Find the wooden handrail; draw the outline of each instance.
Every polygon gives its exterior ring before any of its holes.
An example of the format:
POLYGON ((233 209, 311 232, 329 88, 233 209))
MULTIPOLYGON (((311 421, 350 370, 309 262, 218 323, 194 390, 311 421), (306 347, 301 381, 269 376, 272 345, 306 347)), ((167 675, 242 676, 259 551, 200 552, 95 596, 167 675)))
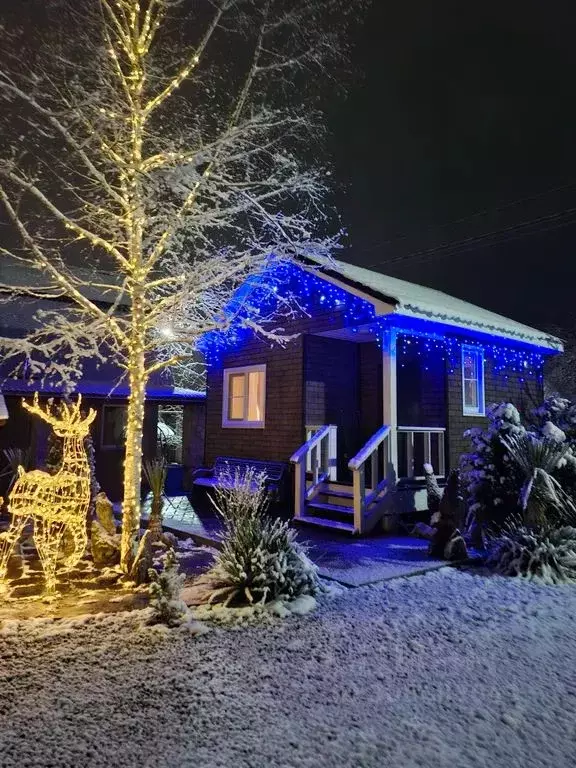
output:
POLYGON ((419 432, 441 433, 446 432, 446 427, 433 427, 411 426, 398 426, 397 429, 398 432, 419 432))
POLYGON ((364 463, 374 452, 378 447, 387 437, 390 433, 392 427, 385 425, 373 435, 353 458, 349 461, 348 466, 350 470, 358 470, 364 463))
POLYGON ((293 454, 289 461, 295 465, 294 474, 294 515, 297 520, 305 514, 307 502, 315 495, 326 481, 336 480, 337 456, 337 427, 333 425, 323 425, 293 454), (306 474, 311 474, 312 478, 309 485, 306 474))
POLYGON ((315 446, 319 444, 323 438, 327 436, 331 429, 331 425, 325 425, 317 432, 292 455, 289 462, 298 464, 304 459, 308 452, 312 450, 315 446))

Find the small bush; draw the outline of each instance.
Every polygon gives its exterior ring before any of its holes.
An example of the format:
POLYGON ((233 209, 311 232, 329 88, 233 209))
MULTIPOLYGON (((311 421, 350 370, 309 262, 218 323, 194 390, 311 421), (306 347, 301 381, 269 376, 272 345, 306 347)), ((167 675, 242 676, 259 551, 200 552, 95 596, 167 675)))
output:
POLYGON ((189 616, 188 608, 181 598, 181 592, 185 579, 185 575, 179 572, 178 560, 174 549, 169 548, 163 558, 163 567, 161 573, 152 568, 148 571, 151 581, 149 588, 150 598, 150 606, 153 611, 149 624, 162 624, 172 627, 182 624, 189 616))
POLYGON ((227 605, 247 603, 264 603, 278 599, 291 599, 304 595, 315 595, 320 590, 316 567, 309 559, 304 549, 296 540, 295 533, 284 520, 267 518, 266 511, 269 503, 265 474, 251 468, 244 472, 237 470, 222 479, 222 485, 215 492, 215 506, 223 521, 222 549, 217 552, 214 565, 207 575, 214 588, 210 596, 210 602, 223 602, 227 605))
POLYGON ((502 530, 497 536, 489 539, 489 552, 486 564, 502 575, 523 577, 528 580, 536 580, 549 584, 576 583, 576 527, 566 526, 551 530, 534 530, 526 527, 518 520, 510 523, 507 529, 502 530))
POLYGON ((538 497, 542 491, 545 497, 539 520, 534 519, 527 522, 543 524, 549 512, 554 518, 557 505, 554 496, 563 495, 563 505, 566 498, 576 498, 576 442, 566 436, 573 434, 574 407, 567 401, 551 397, 534 411, 527 426, 523 424, 517 409, 509 402, 490 407, 488 412, 489 424, 487 429, 475 428, 465 433, 472 441, 472 451, 462 457, 461 475, 470 511, 470 518, 485 528, 499 526, 516 515, 525 516, 527 510, 525 500, 530 497, 532 511, 536 511, 538 497))

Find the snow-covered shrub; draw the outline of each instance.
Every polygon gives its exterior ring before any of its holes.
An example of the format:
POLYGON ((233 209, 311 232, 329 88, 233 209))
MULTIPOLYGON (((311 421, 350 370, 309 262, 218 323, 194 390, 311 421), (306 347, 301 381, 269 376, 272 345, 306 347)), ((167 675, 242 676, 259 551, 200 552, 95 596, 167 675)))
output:
POLYGON ((188 607, 181 597, 182 588, 185 580, 185 575, 180 573, 177 556, 173 548, 169 548, 163 557, 162 570, 159 572, 153 568, 148 571, 151 581, 149 588, 150 600, 150 605, 152 612, 149 623, 154 624, 162 623, 171 627, 178 626, 188 619, 189 615, 188 607))
POLYGON ((535 409, 532 414, 533 427, 544 434, 548 432, 548 436, 555 436, 559 439, 565 439, 572 445, 576 440, 576 404, 565 398, 555 396, 551 396, 546 398, 542 404, 535 409))
MULTIPOLYGON (((472 441, 473 450, 462 457, 461 472, 470 512, 468 523, 476 522, 482 527, 502 525, 510 516, 518 515, 531 524, 537 524, 537 519, 530 516, 536 512, 538 494, 547 486, 555 486, 557 493, 564 493, 561 506, 566 506, 566 499, 576 498, 576 435, 572 422, 575 417, 575 407, 569 401, 558 398, 549 398, 531 414, 531 423, 524 425, 516 408, 510 402, 493 406, 488 412, 489 425, 487 429, 475 428, 465 433, 472 441), (532 494, 536 478, 536 495, 532 495, 532 508, 528 510, 523 500, 525 493, 532 494)), ((540 523, 558 521, 557 504, 551 495, 543 499, 539 514, 540 523)))
POLYGON ((547 437, 542 438, 527 432, 521 435, 512 435, 501 438, 511 463, 522 475, 523 483, 519 493, 519 499, 523 522, 532 528, 543 527, 556 523, 560 524, 576 517, 576 508, 573 500, 563 489, 559 481, 554 475, 570 450, 566 442, 547 437))
POLYGON ((535 579, 550 584, 569 583, 576 582, 576 528, 568 526, 547 530, 536 530, 525 527, 520 519, 512 521, 494 537, 489 537, 487 565, 492 567, 501 575, 522 577, 531 580, 535 579))
POLYGON ((566 443, 570 450, 567 451, 556 472, 556 476, 564 490, 576 499, 576 404, 567 399, 555 396, 546 398, 542 405, 535 409, 532 414, 533 424, 531 428, 536 433, 555 440, 566 443))
POLYGON ((512 403, 501 403, 488 409, 488 429, 476 427, 469 430, 464 434, 471 439, 473 451, 461 457, 461 481, 466 495, 471 517, 482 526, 492 523, 502 523, 508 515, 519 511, 519 492, 521 485, 521 476, 518 470, 510 461, 502 438, 522 435, 527 431, 522 424, 519 412, 512 403))
POLYGON ((213 587, 209 600, 227 604, 264 603, 279 599, 293 599, 302 595, 315 595, 320 590, 316 567, 309 559, 304 549, 296 540, 296 534, 285 521, 268 517, 266 513, 269 502, 265 474, 251 468, 243 472, 238 470, 221 479, 221 485, 215 492, 215 506, 223 520, 222 547, 216 554, 214 564, 207 576, 213 587))

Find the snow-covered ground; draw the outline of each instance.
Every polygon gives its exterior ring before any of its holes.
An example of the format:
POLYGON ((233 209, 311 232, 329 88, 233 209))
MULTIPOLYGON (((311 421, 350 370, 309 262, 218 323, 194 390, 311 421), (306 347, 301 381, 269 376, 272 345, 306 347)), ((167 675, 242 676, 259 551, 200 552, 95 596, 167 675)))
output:
POLYGON ((5 623, 0 630, 0 766, 164 767, 173 766, 254 768, 379 767, 522 768, 574 765, 576 730, 576 587, 543 587, 501 578, 487 578, 445 569, 422 576, 349 590, 326 600, 314 614, 238 629, 216 629, 197 637, 183 630, 135 630, 136 614, 92 618, 78 624, 5 623))

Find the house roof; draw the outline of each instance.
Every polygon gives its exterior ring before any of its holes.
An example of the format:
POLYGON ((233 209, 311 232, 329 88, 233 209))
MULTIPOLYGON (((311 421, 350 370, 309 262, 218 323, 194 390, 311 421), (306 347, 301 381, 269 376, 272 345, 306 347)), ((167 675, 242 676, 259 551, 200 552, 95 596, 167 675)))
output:
MULTIPOLYGON (((80 380, 71 396, 74 397, 79 393, 86 397, 91 397, 117 399, 127 398, 129 394, 128 387, 124 382, 116 386, 109 381, 80 380)), ((202 400, 206 398, 206 392, 167 385, 159 385, 153 383, 146 388, 146 396, 148 400, 202 400)), ((56 397, 62 394, 62 388, 45 384, 41 386, 36 382, 27 382, 21 379, 8 379, 2 381, 2 393, 6 395, 14 394, 23 395, 31 394, 37 389, 45 395, 53 393, 56 397)))
MULTIPOLYGON (((93 267, 86 267, 74 266, 73 271, 74 276, 82 282, 77 287, 86 297, 93 301, 105 303, 111 303, 118 299, 118 292, 113 286, 121 287, 122 282, 118 274, 93 267), (113 287, 110 288, 101 287, 107 284, 113 287)), ((30 265, 17 262, 9 256, 3 256, 0 262, 0 283, 11 286, 17 292, 19 286, 41 290, 50 288, 54 284, 42 270, 35 269, 30 265)))
POLYGON ((323 271, 336 278, 341 278, 369 296, 378 298, 393 305, 393 313, 406 317, 432 321, 469 330, 503 337, 557 351, 563 351, 562 340, 544 332, 439 291, 364 268, 352 265, 332 258, 330 264, 323 271))

